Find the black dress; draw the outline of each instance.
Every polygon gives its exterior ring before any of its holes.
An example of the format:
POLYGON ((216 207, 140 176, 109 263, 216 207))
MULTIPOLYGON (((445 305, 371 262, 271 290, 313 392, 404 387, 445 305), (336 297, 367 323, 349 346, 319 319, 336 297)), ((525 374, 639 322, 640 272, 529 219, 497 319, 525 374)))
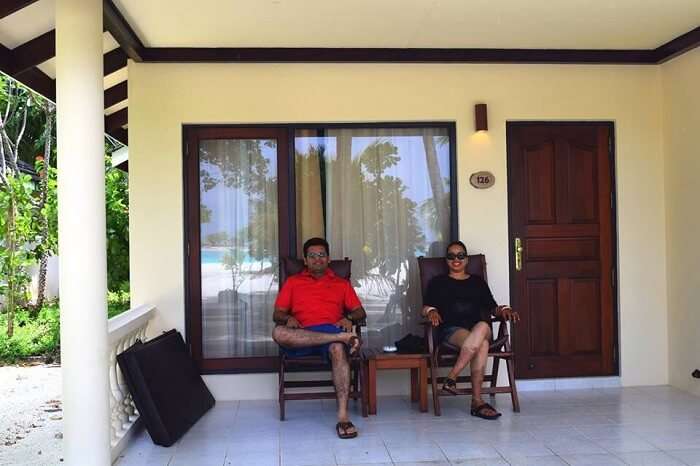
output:
POLYGON ((453 326, 470 330, 480 321, 490 323, 491 313, 497 306, 488 285, 480 276, 472 275, 462 280, 452 278, 448 275, 440 275, 430 281, 423 305, 436 307, 443 321, 439 329, 442 335, 453 326))

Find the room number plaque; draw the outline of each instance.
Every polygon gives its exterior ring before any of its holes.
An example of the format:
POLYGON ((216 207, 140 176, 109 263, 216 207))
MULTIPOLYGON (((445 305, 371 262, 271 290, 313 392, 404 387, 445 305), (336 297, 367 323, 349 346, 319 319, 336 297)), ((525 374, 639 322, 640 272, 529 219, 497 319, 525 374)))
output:
POLYGON ((489 188, 493 186, 495 182, 495 176, 491 172, 485 171, 481 171, 475 173, 470 176, 470 184, 474 187, 478 189, 485 189, 489 188))

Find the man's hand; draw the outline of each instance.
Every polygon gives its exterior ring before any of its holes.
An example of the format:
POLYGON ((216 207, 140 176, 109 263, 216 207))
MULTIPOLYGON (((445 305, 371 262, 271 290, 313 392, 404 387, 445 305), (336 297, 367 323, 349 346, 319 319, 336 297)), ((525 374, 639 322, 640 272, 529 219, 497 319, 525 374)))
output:
POLYGON ((295 317, 289 316, 286 322, 286 327, 291 328, 301 328, 301 325, 295 317))
POLYGON ((440 325, 443 321, 437 309, 433 308, 428 311, 428 312, 426 316, 430 321, 432 325, 432 326, 436 327, 440 325))
POLYGON ((517 322, 521 320, 518 312, 512 310, 512 308, 508 305, 501 305, 500 307, 499 305, 495 314, 498 317, 502 318, 507 321, 517 322))
POLYGON ((353 326, 352 322, 348 319, 344 317, 337 322, 336 321, 335 326, 340 328, 344 330, 346 332, 352 332, 352 326, 353 326))

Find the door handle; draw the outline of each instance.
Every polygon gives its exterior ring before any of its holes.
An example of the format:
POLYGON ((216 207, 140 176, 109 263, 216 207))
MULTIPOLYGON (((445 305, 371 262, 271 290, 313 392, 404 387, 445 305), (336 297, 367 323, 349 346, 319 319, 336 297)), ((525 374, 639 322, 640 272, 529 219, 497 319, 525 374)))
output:
POLYGON ((522 254, 523 250, 522 243, 521 239, 517 236, 514 241, 515 255, 515 267, 516 271, 521 271, 522 269, 522 254))

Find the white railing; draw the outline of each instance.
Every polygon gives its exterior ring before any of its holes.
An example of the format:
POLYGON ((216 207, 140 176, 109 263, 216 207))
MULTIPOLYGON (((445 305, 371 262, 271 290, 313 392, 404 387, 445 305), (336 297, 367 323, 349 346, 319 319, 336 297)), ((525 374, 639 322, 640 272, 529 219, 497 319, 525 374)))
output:
POLYGON ((145 341, 147 327, 149 322, 155 314, 155 306, 144 305, 129 310, 108 320, 108 340, 110 351, 109 364, 111 430, 110 438, 112 459, 113 461, 126 445, 130 431, 134 426, 139 416, 121 371, 118 366, 116 356, 131 346, 138 340, 145 341))

